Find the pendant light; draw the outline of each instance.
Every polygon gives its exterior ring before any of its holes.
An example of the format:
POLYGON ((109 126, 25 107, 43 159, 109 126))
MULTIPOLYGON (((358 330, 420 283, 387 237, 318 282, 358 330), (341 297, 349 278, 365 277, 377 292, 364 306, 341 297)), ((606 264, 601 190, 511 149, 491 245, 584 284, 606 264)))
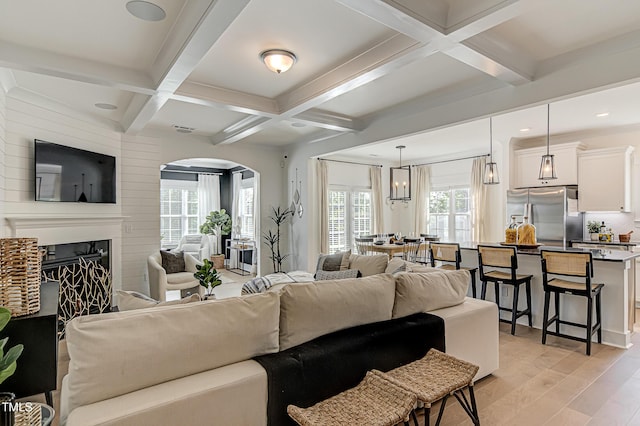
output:
POLYGON ((542 155, 541 162, 539 173, 539 180, 546 180, 557 179, 555 166, 554 163, 554 155, 549 154, 550 138, 550 124, 549 126, 550 118, 550 104, 547 104, 547 137, 546 146, 547 148, 546 155, 542 155))
POLYGON ((493 160, 492 153, 493 153, 492 144, 492 117, 489 118, 490 128, 490 160, 485 166, 483 183, 487 185, 499 184, 499 177, 497 165, 493 160))
POLYGON ((411 172, 410 165, 402 166, 402 149, 407 147, 403 145, 395 146, 399 151, 399 167, 390 167, 390 194, 389 198, 391 201, 398 200, 406 203, 411 200, 411 172))

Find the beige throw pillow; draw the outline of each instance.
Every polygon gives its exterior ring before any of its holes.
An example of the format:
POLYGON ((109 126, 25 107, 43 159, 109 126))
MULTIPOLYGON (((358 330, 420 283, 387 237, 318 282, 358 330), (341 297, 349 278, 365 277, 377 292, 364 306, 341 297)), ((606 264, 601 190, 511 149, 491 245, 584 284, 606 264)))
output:
POLYGON ((428 312, 447 307, 457 305, 463 302, 467 294, 470 277, 469 271, 464 270, 455 270, 424 273, 401 273, 396 276, 396 293, 393 311, 393 318, 398 318, 421 312, 428 312))
POLYGON ((353 326, 390 319, 393 307, 395 291, 395 284, 392 274, 382 274, 365 278, 357 278, 325 281, 287 286, 282 290, 280 297, 280 350, 284 350, 326 334, 353 326))
POLYGON ((386 254, 372 255, 360 255, 352 254, 349 258, 349 269, 356 269, 360 271, 363 277, 384 273, 387 267, 389 260, 388 256, 386 254))

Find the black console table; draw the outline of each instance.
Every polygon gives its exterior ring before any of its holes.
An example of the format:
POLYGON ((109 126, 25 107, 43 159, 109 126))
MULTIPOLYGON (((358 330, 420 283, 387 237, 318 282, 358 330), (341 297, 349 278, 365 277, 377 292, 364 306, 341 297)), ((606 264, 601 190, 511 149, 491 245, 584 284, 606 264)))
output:
POLYGON ((2 332, 0 332, 0 338, 9 337, 7 345, 11 347, 20 343, 24 345, 23 353, 17 361, 16 372, 0 385, 0 391, 7 391, 15 393, 17 398, 20 398, 45 393, 47 404, 53 406, 51 392, 57 388, 58 338, 58 296, 59 286, 57 282, 46 282, 41 284, 41 310, 35 314, 12 318, 2 332))

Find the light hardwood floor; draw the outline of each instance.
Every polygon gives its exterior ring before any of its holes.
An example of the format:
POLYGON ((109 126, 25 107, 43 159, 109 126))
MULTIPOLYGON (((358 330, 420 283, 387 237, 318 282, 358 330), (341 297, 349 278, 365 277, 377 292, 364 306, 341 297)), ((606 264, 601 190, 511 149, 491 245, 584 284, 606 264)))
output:
MULTIPOLYGON (((475 384, 475 392, 482 425, 556 425, 560 426, 587 425, 640 425, 640 327, 632 337, 633 347, 627 350, 594 344, 590 358, 584 354, 584 344, 570 340, 549 336, 547 345, 541 345, 541 331, 518 325, 515 336, 510 335, 510 324, 500 323, 500 369, 475 384)), ((472 424, 453 397, 448 403, 442 422, 443 426, 472 424)), ((68 367, 68 356, 64 341, 60 343, 59 360, 59 381, 66 374, 68 367)), ((53 395, 56 412, 59 412, 59 390, 53 395)), ((438 408, 437 404, 432 410, 432 424, 434 424, 438 408)), ((28 398, 44 402, 44 396, 28 398)), ((635 317, 640 318, 640 309, 635 317)), ((54 425, 58 425, 57 416, 54 425)))

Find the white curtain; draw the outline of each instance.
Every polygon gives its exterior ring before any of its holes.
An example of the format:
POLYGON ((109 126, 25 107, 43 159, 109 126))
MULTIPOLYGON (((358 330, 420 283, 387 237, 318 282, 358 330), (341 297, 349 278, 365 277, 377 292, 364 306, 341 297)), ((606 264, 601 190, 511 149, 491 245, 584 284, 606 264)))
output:
MULTIPOLYGON (((231 213, 232 223, 232 227, 238 234, 242 233, 240 228, 242 221, 241 216, 242 212, 240 204, 240 193, 242 186, 242 172, 236 172, 232 174, 232 209, 231 213)), ((239 236, 235 234, 231 236, 235 238, 239 236)))
MULTIPOLYGON (((206 174, 198 174, 198 183, 197 187, 198 199, 198 207, 199 225, 202 225, 205 221, 210 212, 220 210, 220 181, 218 175, 206 174)), ((214 247, 213 239, 208 235, 209 251, 210 254, 219 253, 216 246, 214 247)))
POLYGON ((383 203, 382 174, 382 168, 377 166, 370 166, 371 195, 372 194, 371 200, 372 204, 372 232, 375 234, 379 234, 384 232, 383 203))
POLYGON ((319 198, 318 203, 319 208, 320 250, 321 253, 328 253, 329 247, 329 232, 328 228, 329 226, 328 215, 328 178, 327 165, 326 161, 317 160, 316 165, 316 182, 317 180, 319 198))
POLYGON ((259 249, 261 240, 260 221, 261 216, 260 213, 260 177, 258 173, 254 173, 253 200, 254 235, 253 238, 254 239, 255 249, 253 253, 252 272, 253 274, 257 274, 258 254, 260 251, 259 249))
POLYGON ((487 185, 484 185, 483 178, 486 161, 486 157, 475 158, 472 165, 470 187, 472 240, 475 242, 483 242, 487 240, 488 232, 486 218, 489 217, 487 193, 487 185))
POLYGON ((415 201, 414 229, 417 237, 422 233, 427 233, 429 222, 429 201, 431 188, 430 177, 430 166, 426 165, 412 168, 414 176, 411 182, 415 182, 414 193, 416 194, 415 201))

